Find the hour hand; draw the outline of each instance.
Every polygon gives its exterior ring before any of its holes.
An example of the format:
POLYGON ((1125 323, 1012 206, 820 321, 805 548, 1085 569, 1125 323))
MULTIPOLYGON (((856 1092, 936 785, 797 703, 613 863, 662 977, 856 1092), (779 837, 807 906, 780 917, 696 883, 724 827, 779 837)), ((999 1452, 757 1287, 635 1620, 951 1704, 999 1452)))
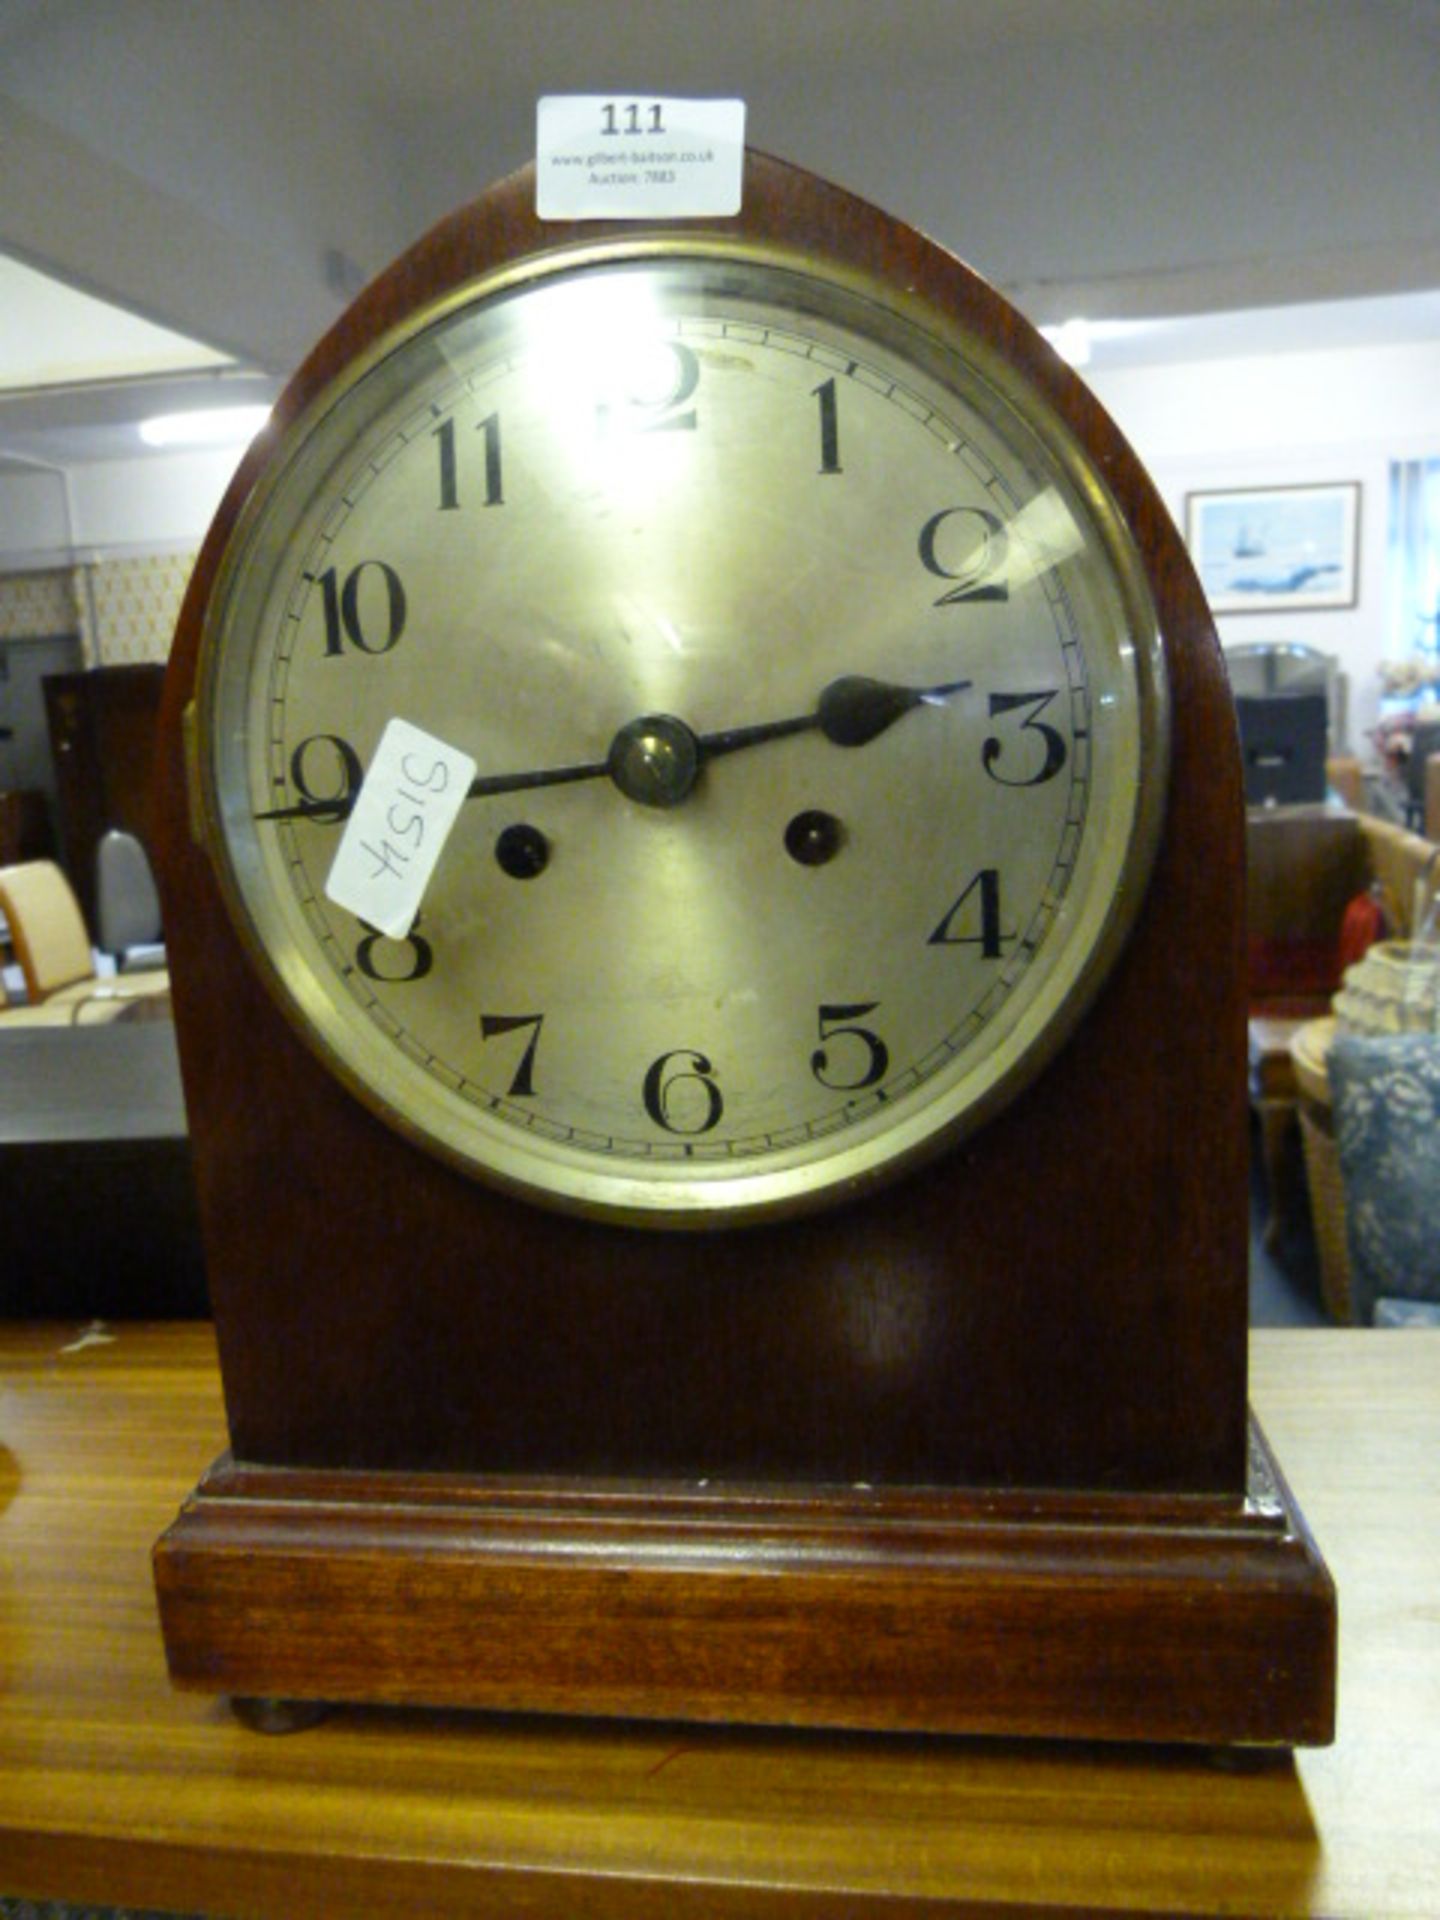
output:
MULTIPOLYGON (((708 759, 805 731, 818 731, 831 743, 848 749, 870 743, 918 705, 936 705, 973 684, 966 678, 919 688, 858 675, 841 675, 820 692, 814 709, 803 715, 699 734, 673 715, 645 715, 618 730, 605 759, 477 778, 470 785, 467 798, 484 798, 606 777, 627 797, 645 805, 668 808, 685 800, 708 759)), ((323 824, 341 824, 352 810, 359 782, 358 764, 344 791, 328 798, 303 798, 299 803, 258 812, 256 819, 274 821, 304 819, 323 824)))

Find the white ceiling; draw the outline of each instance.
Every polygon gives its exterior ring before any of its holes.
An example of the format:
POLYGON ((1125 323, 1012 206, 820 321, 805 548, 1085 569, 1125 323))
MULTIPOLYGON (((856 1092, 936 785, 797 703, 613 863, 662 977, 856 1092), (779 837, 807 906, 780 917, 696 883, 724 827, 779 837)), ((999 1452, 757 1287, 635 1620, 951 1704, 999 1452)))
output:
POLYGON ((748 102, 750 140, 824 173, 922 226, 968 259, 1042 323, 1083 314, 1148 323, 1098 345, 1095 366, 1440 334, 1440 0, 586 0, 122 0, 0 0, 0 252, 122 312, 125 321, 102 319, 92 363, 55 305, 26 318, 0 265, 0 453, 70 462, 133 449, 133 421, 194 391, 268 395, 364 280, 442 214, 530 156, 535 99, 543 92, 623 90, 739 95, 748 102), (191 342, 162 374, 169 349, 135 317, 191 342))
POLYGON ((141 379, 179 370, 211 369, 233 364, 231 357, 64 285, 22 263, 0 256, 0 392, 72 385, 86 381, 141 379))

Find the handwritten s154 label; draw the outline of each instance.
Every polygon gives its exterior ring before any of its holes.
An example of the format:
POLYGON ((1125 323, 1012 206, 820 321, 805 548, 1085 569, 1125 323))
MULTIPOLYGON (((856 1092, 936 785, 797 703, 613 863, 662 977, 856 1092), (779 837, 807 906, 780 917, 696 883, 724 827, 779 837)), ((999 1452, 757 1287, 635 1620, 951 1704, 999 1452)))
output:
POLYGON ((741 204, 745 115, 745 102, 734 99, 696 99, 613 94, 542 96, 537 107, 537 213, 541 219, 613 219, 726 215, 738 212, 741 204))
POLYGON ((410 931, 446 841, 476 773, 475 760, 398 717, 388 723, 362 785, 326 881, 326 896, 390 938, 404 938, 410 931))

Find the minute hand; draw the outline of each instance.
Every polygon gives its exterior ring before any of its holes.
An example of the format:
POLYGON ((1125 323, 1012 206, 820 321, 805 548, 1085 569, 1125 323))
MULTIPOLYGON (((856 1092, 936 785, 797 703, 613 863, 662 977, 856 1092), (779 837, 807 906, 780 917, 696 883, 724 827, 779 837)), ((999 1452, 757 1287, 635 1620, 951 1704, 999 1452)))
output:
POLYGON ((697 745, 705 759, 806 730, 818 730, 833 744, 850 748, 867 744, 918 705, 935 703, 972 685, 968 678, 921 688, 879 681, 865 676, 846 675, 830 683, 820 695, 814 712, 801 716, 711 732, 697 736, 697 745))
POLYGON ((968 678, 921 688, 889 683, 858 675, 846 675, 828 684, 808 714, 697 734, 673 715, 649 715, 628 724, 616 734, 606 759, 520 773, 480 776, 471 782, 468 798, 480 798, 609 776, 624 793, 651 804, 672 805, 685 797, 707 760, 783 737, 817 729, 832 744, 852 748, 871 742, 916 706, 938 702, 972 684, 968 678))
MULTIPOLYGON (((825 686, 810 714, 698 734, 673 716, 648 716, 619 730, 605 759, 519 772, 477 776, 470 784, 466 798, 477 799, 609 777, 621 791, 647 805, 674 806, 686 797, 707 760, 772 740, 816 729, 835 746, 856 747, 869 743, 918 705, 937 703, 972 684, 968 678, 921 688, 879 681, 866 676, 845 675, 825 686)), ((256 814, 258 820, 308 819, 325 824, 341 824, 353 809, 357 790, 319 800, 309 799, 256 814)))

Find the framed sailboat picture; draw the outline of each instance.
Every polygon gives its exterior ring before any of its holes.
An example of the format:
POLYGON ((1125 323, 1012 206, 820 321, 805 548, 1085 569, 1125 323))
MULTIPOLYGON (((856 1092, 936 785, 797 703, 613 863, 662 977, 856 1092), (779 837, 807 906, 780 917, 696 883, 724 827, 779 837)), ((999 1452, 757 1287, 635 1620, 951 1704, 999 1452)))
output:
POLYGON ((1357 602, 1360 484, 1346 483, 1190 493, 1186 502, 1187 542, 1213 613, 1289 612, 1353 607, 1357 602))

